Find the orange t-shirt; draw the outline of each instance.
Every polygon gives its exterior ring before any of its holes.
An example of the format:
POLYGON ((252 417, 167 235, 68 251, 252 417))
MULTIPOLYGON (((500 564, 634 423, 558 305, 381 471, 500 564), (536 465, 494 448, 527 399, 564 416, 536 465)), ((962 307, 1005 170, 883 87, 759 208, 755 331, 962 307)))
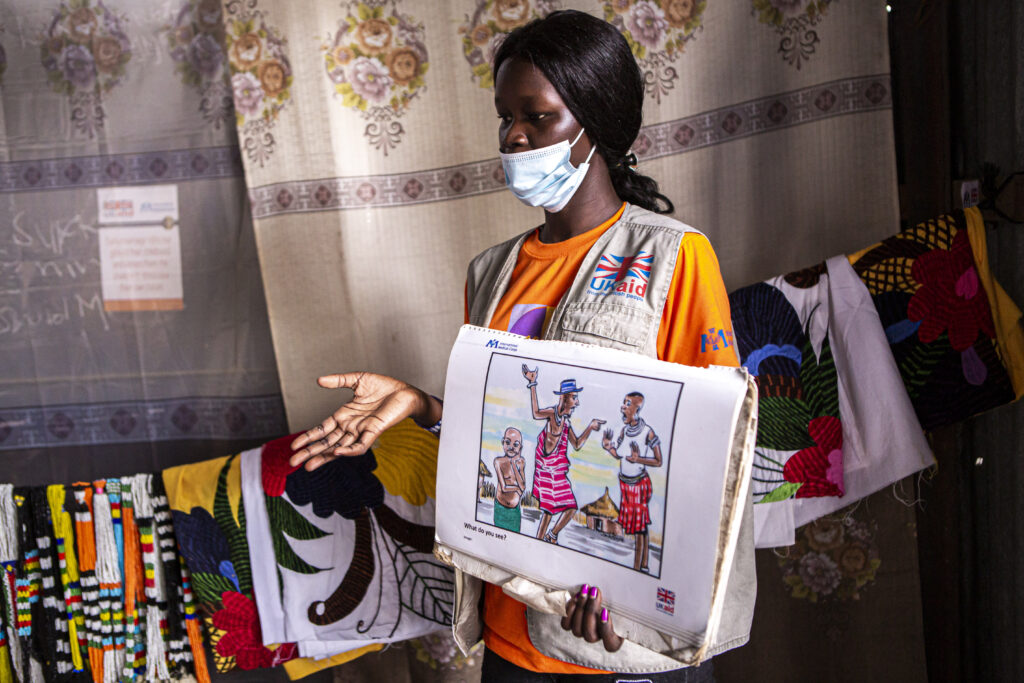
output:
MULTIPOLYGON (((682 239, 677 262, 659 329, 657 347, 659 359, 694 366, 720 365, 738 366, 738 359, 734 348, 729 304, 716 257, 707 238, 695 233, 686 233, 682 239)), ((571 285, 584 258, 597 239, 620 218, 625 208, 624 203, 617 213, 594 229, 565 241, 549 244, 540 243, 538 230, 528 237, 521 248, 508 288, 497 307, 488 327, 536 338, 542 337, 553 310, 571 285)), ((499 586, 485 584, 484 603, 484 638, 486 646, 504 659, 529 670, 548 673, 599 673, 593 669, 546 657, 533 646, 528 635, 525 605, 504 594, 499 586)))

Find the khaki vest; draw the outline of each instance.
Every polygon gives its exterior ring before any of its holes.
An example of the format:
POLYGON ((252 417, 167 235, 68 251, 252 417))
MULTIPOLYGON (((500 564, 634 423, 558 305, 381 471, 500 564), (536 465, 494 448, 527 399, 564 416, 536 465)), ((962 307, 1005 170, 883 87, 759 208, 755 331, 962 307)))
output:
MULTIPOLYGON (((718 570, 725 598, 719 600, 722 618, 716 633, 711 634, 710 642, 687 643, 617 615, 614 621, 616 632, 627 639, 618 653, 608 653, 600 642, 592 644, 563 630, 559 623, 570 595, 566 590, 554 591, 440 545, 434 550, 439 558, 503 587, 503 591, 526 604, 530 642, 546 656, 593 668, 626 673, 658 672, 695 664, 720 652, 742 645, 748 640, 756 591, 753 545, 752 512, 748 488, 750 455, 756 432, 756 390, 751 379, 741 419, 734 439, 735 449, 749 451, 746 457, 733 457, 723 500, 723 524, 739 525, 739 540, 733 554, 720 549, 718 570)), ((574 281, 553 312, 544 338, 580 342, 656 356, 658 331, 684 233, 697 231, 673 219, 628 204, 621 218, 597 240, 584 259, 574 281), (648 275, 643 290, 639 290, 644 273, 648 275)), ((487 327, 509 283, 521 246, 533 230, 482 252, 469 265, 467 296, 470 324, 487 327)), ((482 581, 456 568, 456 595, 452 633, 463 652, 480 640, 482 629, 479 609, 482 581)))

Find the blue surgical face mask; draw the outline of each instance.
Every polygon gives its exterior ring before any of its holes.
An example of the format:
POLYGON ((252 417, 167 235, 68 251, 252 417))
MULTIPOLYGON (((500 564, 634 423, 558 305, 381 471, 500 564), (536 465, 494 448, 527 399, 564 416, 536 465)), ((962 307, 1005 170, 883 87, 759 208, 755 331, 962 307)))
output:
POLYGON ((548 147, 527 151, 500 155, 504 171, 507 186, 518 199, 529 206, 539 206, 552 213, 562 210, 577 190, 589 168, 589 161, 597 146, 593 146, 586 160, 577 167, 573 167, 570 160, 571 149, 584 133, 582 129, 571 144, 564 140, 548 147))

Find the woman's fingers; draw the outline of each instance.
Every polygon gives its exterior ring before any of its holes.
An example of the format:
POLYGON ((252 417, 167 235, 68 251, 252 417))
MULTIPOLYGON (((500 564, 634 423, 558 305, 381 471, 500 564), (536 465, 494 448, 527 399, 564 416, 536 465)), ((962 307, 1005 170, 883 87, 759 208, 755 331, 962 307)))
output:
POLYGON ((589 585, 584 583, 576 597, 576 604, 570 622, 570 629, 573 634, 578 637, 582 637, 582 629, 583 617, 585 609, 585 605, 588 598, 589 585))
POLYGON ((356 456, 364 454, 374 444, 382 430, 377 425, 377 421, 365 420, 363 424, 370 424, 375 426, 353 430, 352 429, 347 433, 333 450, 334 455, 345 456, 356 456))
POLYGON ((335 456, 327 454, 318 454, 320 455, 315 455, 306 460, 304 466, 307 471, 312 471, 325 464, 335 459, 335 456))
POLYGON ((602 608, 598 625, 598 627, 604 647, 608 652, 616 652, 621 648, 624 639, 616 634, 612 622, 612 617, 606 608, 602 608))
POLYGON ((343 388, 355 389, 361 378, 365 373, 361 372, 352 372, 348 373, 332 374, 319 377, 317 381, 321 387, 334 389, 343 388))
MULTIPOLYGON (((301 445, 301 441, 307 442, 305 447, 293 453, 289 460, 291 466, 296 467, 306 462, 312 457, 323 453, 333 447, 343 435, 340 429, 333 428, 327 432, 323 426, 310 430, 293 442, 292 446, 293 450, 297 448, 297 444, 301 445)), ((333 420, 327 420, 324 424, 334 424, 333 420)))
POLYGON ((594 605, 600 606, 600 592, 596 586, 585 585, 580 589, 581 604, 578 604, 573 616, 572 633, 578 637, 582 637, 589 642, 595 642, 599 639, 596 632, 596 613, 594 609, 594 605))
POLYGON ((580 637, 591 643, 602 641, 604 648, 609 652, 615 652, 620 649, 624 640, 615 633, 611 616, 607 609, 602 607, 603 595, 598 587, 584 584, 578 593, 573 596, 567 604, 566 615, 561 620, 561 626, 564 630, 571 631, 575 636, 580 637))
POLYGON ((599 588, 593 585, 588 594, 588 599, 585 606, 582 622, 582 636, 587 642, 592 643, 596 642, 601 639, 598 630, 598 618, 601 608, 602 596, 599 588))
POLYGON ((580 592, 571 597, 567 604, 566 615, 561 618, 561 626, 564 630, 568 631, 572 629, 572 623, 574 612, 577 608, 580 598, 580 592))
POLYGON ((323 438, 336 428, 337 424, 333 416, 328 416, 322 423, 299 435, 291 444, 291 450, 296 451, 311 443, 323 438))

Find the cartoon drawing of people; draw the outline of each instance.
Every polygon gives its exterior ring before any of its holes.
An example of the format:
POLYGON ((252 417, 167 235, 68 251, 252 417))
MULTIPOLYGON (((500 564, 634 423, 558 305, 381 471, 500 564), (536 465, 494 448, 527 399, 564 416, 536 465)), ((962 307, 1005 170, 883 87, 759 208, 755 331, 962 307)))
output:
POLYGON ((581 435, 576 436, 570 421, 571 414, 580 404, 578 395, 582 388, 576 386, 574 379, 566 379, 561 382, 559 390, 553 392, 559 397, 556 405, 540 409, 537 394, 537 383, 538 369, 530 370, 523 363, 522 370, 530 388, 533 419, 546 421, 538 437, 535 458, 532 494, 538 500, 542 515, 536 537, 557 545, 557 536, 566 525, 578 506, 568 476, 570 463, 568 457, 568 444, 572 445, 575 450, 581 449, 591 432, 599 430, 604 420, 592 419, 581 435), (560 515, 552 531, 547 531, 553 515, 560 515))
POLYGON ((610 428, 603 432, 602 447, 620 462, 619 484, 620 492, 619 521, 625 534, 634 535, 635 543, 634 570, 648 571, 649 549, 648 527, 651 521, 648 507, 652 494, 652 484, 646 468, 662 466, 662 454, 660 440, 654 431, 639 415, 644 403, 644 396, 637 391, 626 394, 620 409, 624 425, 617 439, 613 441, 614 433, 610 428), (629 454, 624 456, 619 451, 628 442, 629 454))
POLYGON ((497 484, 496 498, 494 508, 494 526, 518 533, 521 527, 520 500, 525 491, 525 460, 521 453, 522 449, 522 434, 518 429, 510 427, 505 430, 501 443, 505 455, 496 457, 493 461, 497 484))

